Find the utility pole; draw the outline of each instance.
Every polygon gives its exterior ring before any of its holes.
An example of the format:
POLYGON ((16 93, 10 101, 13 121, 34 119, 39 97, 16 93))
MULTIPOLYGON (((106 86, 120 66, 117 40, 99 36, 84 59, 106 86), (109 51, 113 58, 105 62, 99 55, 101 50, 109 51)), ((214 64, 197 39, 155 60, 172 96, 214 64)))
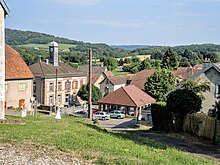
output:
POLYGON ((89 95, 88 110, 88 118, 91 119, 92 119, 92 49, 90 49, 89 52, 89 95))

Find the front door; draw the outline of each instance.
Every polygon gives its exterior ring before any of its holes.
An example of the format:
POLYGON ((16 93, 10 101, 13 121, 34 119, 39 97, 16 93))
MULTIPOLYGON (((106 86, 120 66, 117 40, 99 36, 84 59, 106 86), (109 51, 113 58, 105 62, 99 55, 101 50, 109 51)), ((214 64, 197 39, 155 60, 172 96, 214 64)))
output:
POLYGON ((25 108, 25 99, 20 99, 19 102, 19 107, 23 109, 25 108))

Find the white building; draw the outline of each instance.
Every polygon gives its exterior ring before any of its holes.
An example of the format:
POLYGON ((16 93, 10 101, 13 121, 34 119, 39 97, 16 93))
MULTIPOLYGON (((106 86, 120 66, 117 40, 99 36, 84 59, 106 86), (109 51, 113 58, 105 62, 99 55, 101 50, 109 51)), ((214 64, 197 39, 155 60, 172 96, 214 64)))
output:
POLYGON ((4 119, 5 117, 5 16, 9 14, 9 10, 4 0, 0 0, 0 119, 4 119))

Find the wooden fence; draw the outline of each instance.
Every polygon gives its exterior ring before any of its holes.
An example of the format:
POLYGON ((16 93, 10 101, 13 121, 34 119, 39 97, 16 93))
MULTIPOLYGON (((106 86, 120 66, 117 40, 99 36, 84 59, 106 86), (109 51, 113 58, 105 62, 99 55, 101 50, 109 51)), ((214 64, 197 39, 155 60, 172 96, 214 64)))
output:
POLYGON ((183 128, 185 132, 188 132, 197 135, 197 136, 205 138, 211 140, 215 139, 215 142, 219 144, 220 144, 220 121, 219 121, 212 117, 208 116, 204 114, 188 114, 185 119, 183 128))

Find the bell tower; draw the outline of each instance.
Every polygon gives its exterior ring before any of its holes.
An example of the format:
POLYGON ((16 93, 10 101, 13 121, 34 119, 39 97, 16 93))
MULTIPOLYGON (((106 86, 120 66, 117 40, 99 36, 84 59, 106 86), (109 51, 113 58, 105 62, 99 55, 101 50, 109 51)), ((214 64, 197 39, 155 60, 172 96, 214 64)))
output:
POLYGON ((57 42, 54 41, 50 43, 49 48, 49 62, 55 66, 58 66, 58 46, 57 42))

